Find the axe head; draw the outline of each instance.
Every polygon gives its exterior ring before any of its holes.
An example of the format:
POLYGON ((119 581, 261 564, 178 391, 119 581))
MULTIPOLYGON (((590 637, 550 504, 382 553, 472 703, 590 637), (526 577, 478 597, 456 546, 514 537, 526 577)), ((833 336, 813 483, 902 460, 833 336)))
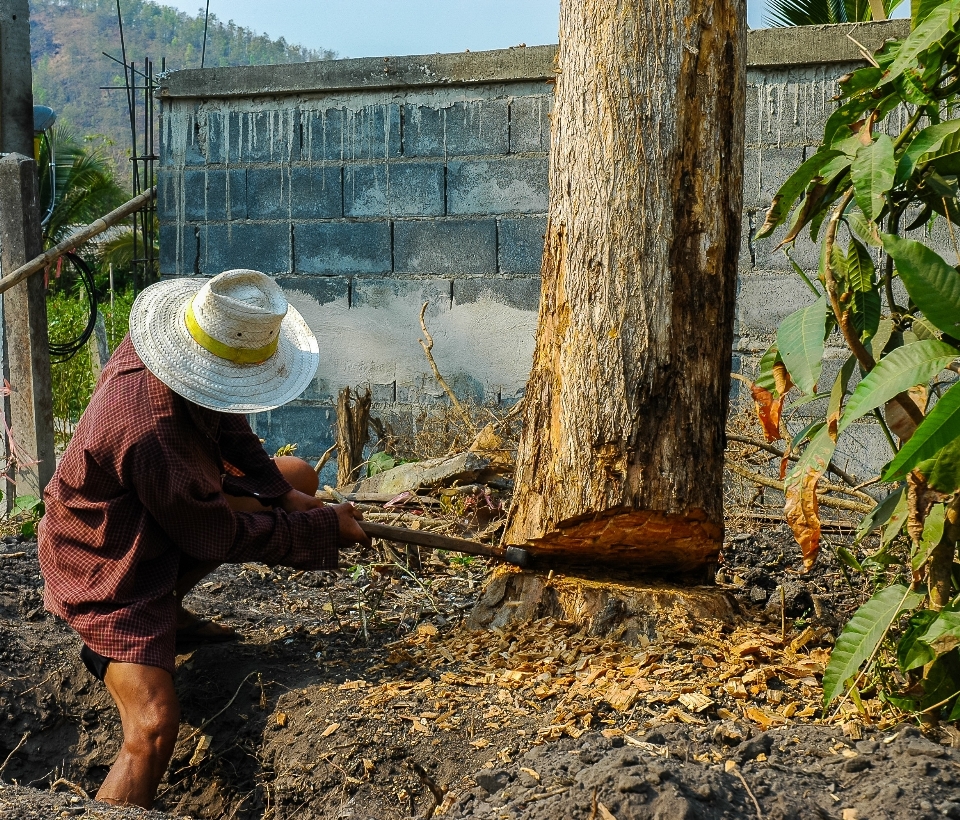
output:
POLYGON ((530 556, 529 552, 522 548, 510 546, 505 549, 504 556, 505 561, 519 567, 524 568, 528 566, 530 562, 530 556))

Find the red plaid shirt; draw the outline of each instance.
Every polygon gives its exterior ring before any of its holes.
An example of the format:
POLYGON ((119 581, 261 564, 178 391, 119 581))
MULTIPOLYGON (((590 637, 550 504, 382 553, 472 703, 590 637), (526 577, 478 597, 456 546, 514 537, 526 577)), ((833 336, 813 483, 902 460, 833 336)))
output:
POLYGON ((236 513, 229 508, 223 492, 275 500, 291 489, 242 415, 205 410, 174 393, 145 368, 128 337, 113 355, 45 493, 46 512, 39 528, 39 559, 45 582, 45 607, 65 619, 91 649, 111 659, 174 670, 176 602, 173 591, 182 554, 206 562, 256 562, 307 569, 329 569, 337 566, 339 529, 335 512, 329 507, 291 514, 278 509, 254 513, 236 513), (243 476, 227 475, 227 465, 237 468, 243 476))

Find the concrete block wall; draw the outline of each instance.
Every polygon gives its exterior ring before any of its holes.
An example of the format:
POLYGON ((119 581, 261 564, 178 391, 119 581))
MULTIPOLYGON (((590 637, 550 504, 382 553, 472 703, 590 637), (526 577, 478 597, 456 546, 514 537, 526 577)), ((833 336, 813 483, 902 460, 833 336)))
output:
MULTIPOLYGON (((170 74, 161 93, 160 270, 164 276, 212 275, 232 267, 252 267, 274 275, 320 339, 321 363, 312 386, 297 402, 254 419, 269 448, 296 441, 304 455, 317 456, 331 444, 336 394, 342 387, 371 385, 379 412, 408 413, 441 397, 418 343, 420 306, 425 302, 438 365, 458 392, 476 400, 512 403, 522 394, 531 362, 539 296, 539 272, 548 195, 547 175, 554 46, 403 58, 375 58, 273 67, 191 70, 170 74)), ((751 239, 779 185, 818 146, 825 120, 835 108, 836 79, 862 63, 848 25, 749 32, 743 215, 734 366, 751 374, 782 318, 813 299, 773 240, 751 239)), ((878 438, 865 429, 845 457, 854 473, 872 472, 889 457, 878 438)), ((855 39, 870 48, 907 32, 908 20, 859 25, 855 39)), ((805 237, 797 241, 793 257, 806 270, 816 270, 819 250, 805 237)))

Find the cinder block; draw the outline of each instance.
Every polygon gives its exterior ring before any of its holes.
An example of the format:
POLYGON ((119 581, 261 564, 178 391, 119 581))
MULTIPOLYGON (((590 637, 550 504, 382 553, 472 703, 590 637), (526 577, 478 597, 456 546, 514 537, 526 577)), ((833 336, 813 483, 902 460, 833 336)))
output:
POLYGON ((342 216, 342 172, 340 167, 322 166, 302 166, 298 165, 291 168, 289 174, 289 181, 291 201, 291 218, 296 219, 325 218, 337 218, 342 216))
POLYGON ((283 276, 276 279, 277 284, 287 292, 291 303, 295 308, 303 300, 309 299, 321 306, 339 300, 347 301, 351 282, 350 277, 334 276, 302 275, 300 276, 283 276))
POLYGON ((291 107, 260 109, 209 114, 207 132, 209 161, 214 164, 267 162, 287 163, 299 158, 299 110, 291 107))
POLYGON ((762 337, 775 333, 782 319, 799 309, 814 302, 816 298, 797 275, 785 273, 760 273, 751 275, 741 275, 738 282, 736 309, 739 333, 762 337))
POLYGON ((553 95, 539 95, 530 97, 517 97, 510 101, 510 126, 509 153, 548 152, 550 145, 550 114, 553 104, 553 95))
POLYGON ((247 208, 250 219, 272 219, 285 218, 289 216, 290 188, 288 169, 278 165, 270 167, 251 168, 247 170, 247 208))
POLYGON ((507 154, 509 149, 508 100, 475 100, 459 102, 444 108, 406 104, 403 108, 403 152, 405 156, 462 156, 484 154, 507 154))
POLYGON ((382 273, 391 271, 391 237, 390 222, 377 222, 294 223, 295 269, 298 273, 337 274, 370 273, 382 273))
POLYGON ((176 177, 177 173, 171 167, 161 167, 157 170, 157 217, 162 222, 175 222, 178 217, 177 196, 179 189, 178 181, 176 177))
POLYGON ((344 107, 315 110, 305 110, 301 112, 303 122, 301 155, 303 159, 315 161, 328 160, 361 160, 398 157, 401 152, 400 106, 396 104, 375 104, 352 110, 344 107))
POLYGON ((457 273, 476 274, 497 272, 496 221, 491 220, 449 220, 397 221, 394 227, 394 248, 395 270, 399 272, 418 273, 457 273))
POLYGON ((442 162, 419 163, 388 163, 373 165, 347 165, 344 170, 344 211, 346 216, 356 217, 375 216, 440 216, 444 214, 444 182, 445 170, 442 162))
POLYGON ((253 421, 254 428, 258 436, 264 439, 264 446, 268 453, 272 453, 286 444, 297 444, 297 455, 309 461, 318 459, 334 442, 335 419, 336 415, 334 407, 298 402, 256 415, 253 421))
POLYGON ((502 218, 498 220, 498 247, 499 267, 500 273, 539 273, 541 267, 546 223, 546 217, 502 218))
POLYGON ((177 167, 192 166, 205 164, 208 160, 206 149, 207 127, 206 114, 199 118, 196 113, 185 105, 178 105, 172 110, 165 112, 160 131, 160 166, 177 167))
POLYGON ((290 272, 291 247, 290 226, 286 221, 265 224, 245 223, 212 224, 201 230, 201 274, 211 276, 229 269, 249 268, 273 275, 290 272))
POLYGON ((182 276, 192 272, 193 263, 196 257, 196 243, 192 226, 189 229, 189 241, 184 241, 188 236, 182 225, 161 223, 159 231, 159 267, 161 275, 182 276))
POLYGON ((509 158, 480 161, 448 162, 447 195, 447 213, 454 214, 544 213, 547 209, 549 196, 548 186, 547 157, 539 158, 509 158))
POLYGON ((485 300, 492 300, 498 303, 519 309, 534 312, 538 310, 541 290, 541 281, 539 276, 530 276, 511 278, 495 276, 455 280, 453 284, 454 305, 462 305, 485 300))
POLYGON ((193 222, 224 221, 247 218, 246 169, 239 168, 227 170, 216 169, 202 170, 189 170, 162 175, 168 179, 161 193, 161 206, 166 217, 172 219, 180 218, 193 222))
MULTIPOLYGON (((451 280, 437 278, 412 280, 404 277, 385 277, 383 278, 358 278, 353 281, 352 307, 359 308, 366 307, 384 309, 394 314, 398 305, 409 307, 414 319, 420 305, 425 301, 429 301, 430 305, 426 315, 428 323, 447 310, 450 304, 451 280)), ((385 321, 399 321, 399 316, 386 314, 385 321)))

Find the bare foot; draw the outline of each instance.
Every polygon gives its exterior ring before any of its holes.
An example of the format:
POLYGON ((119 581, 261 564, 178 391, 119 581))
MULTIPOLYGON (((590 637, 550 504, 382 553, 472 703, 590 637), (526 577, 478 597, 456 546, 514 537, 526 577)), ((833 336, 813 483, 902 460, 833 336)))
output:
POLYGON ((185 644, 220 643, 238 639, 238 633, 230 627, 200 617, 180 606, 177 616, 176 640, 178 645, 185 644))

